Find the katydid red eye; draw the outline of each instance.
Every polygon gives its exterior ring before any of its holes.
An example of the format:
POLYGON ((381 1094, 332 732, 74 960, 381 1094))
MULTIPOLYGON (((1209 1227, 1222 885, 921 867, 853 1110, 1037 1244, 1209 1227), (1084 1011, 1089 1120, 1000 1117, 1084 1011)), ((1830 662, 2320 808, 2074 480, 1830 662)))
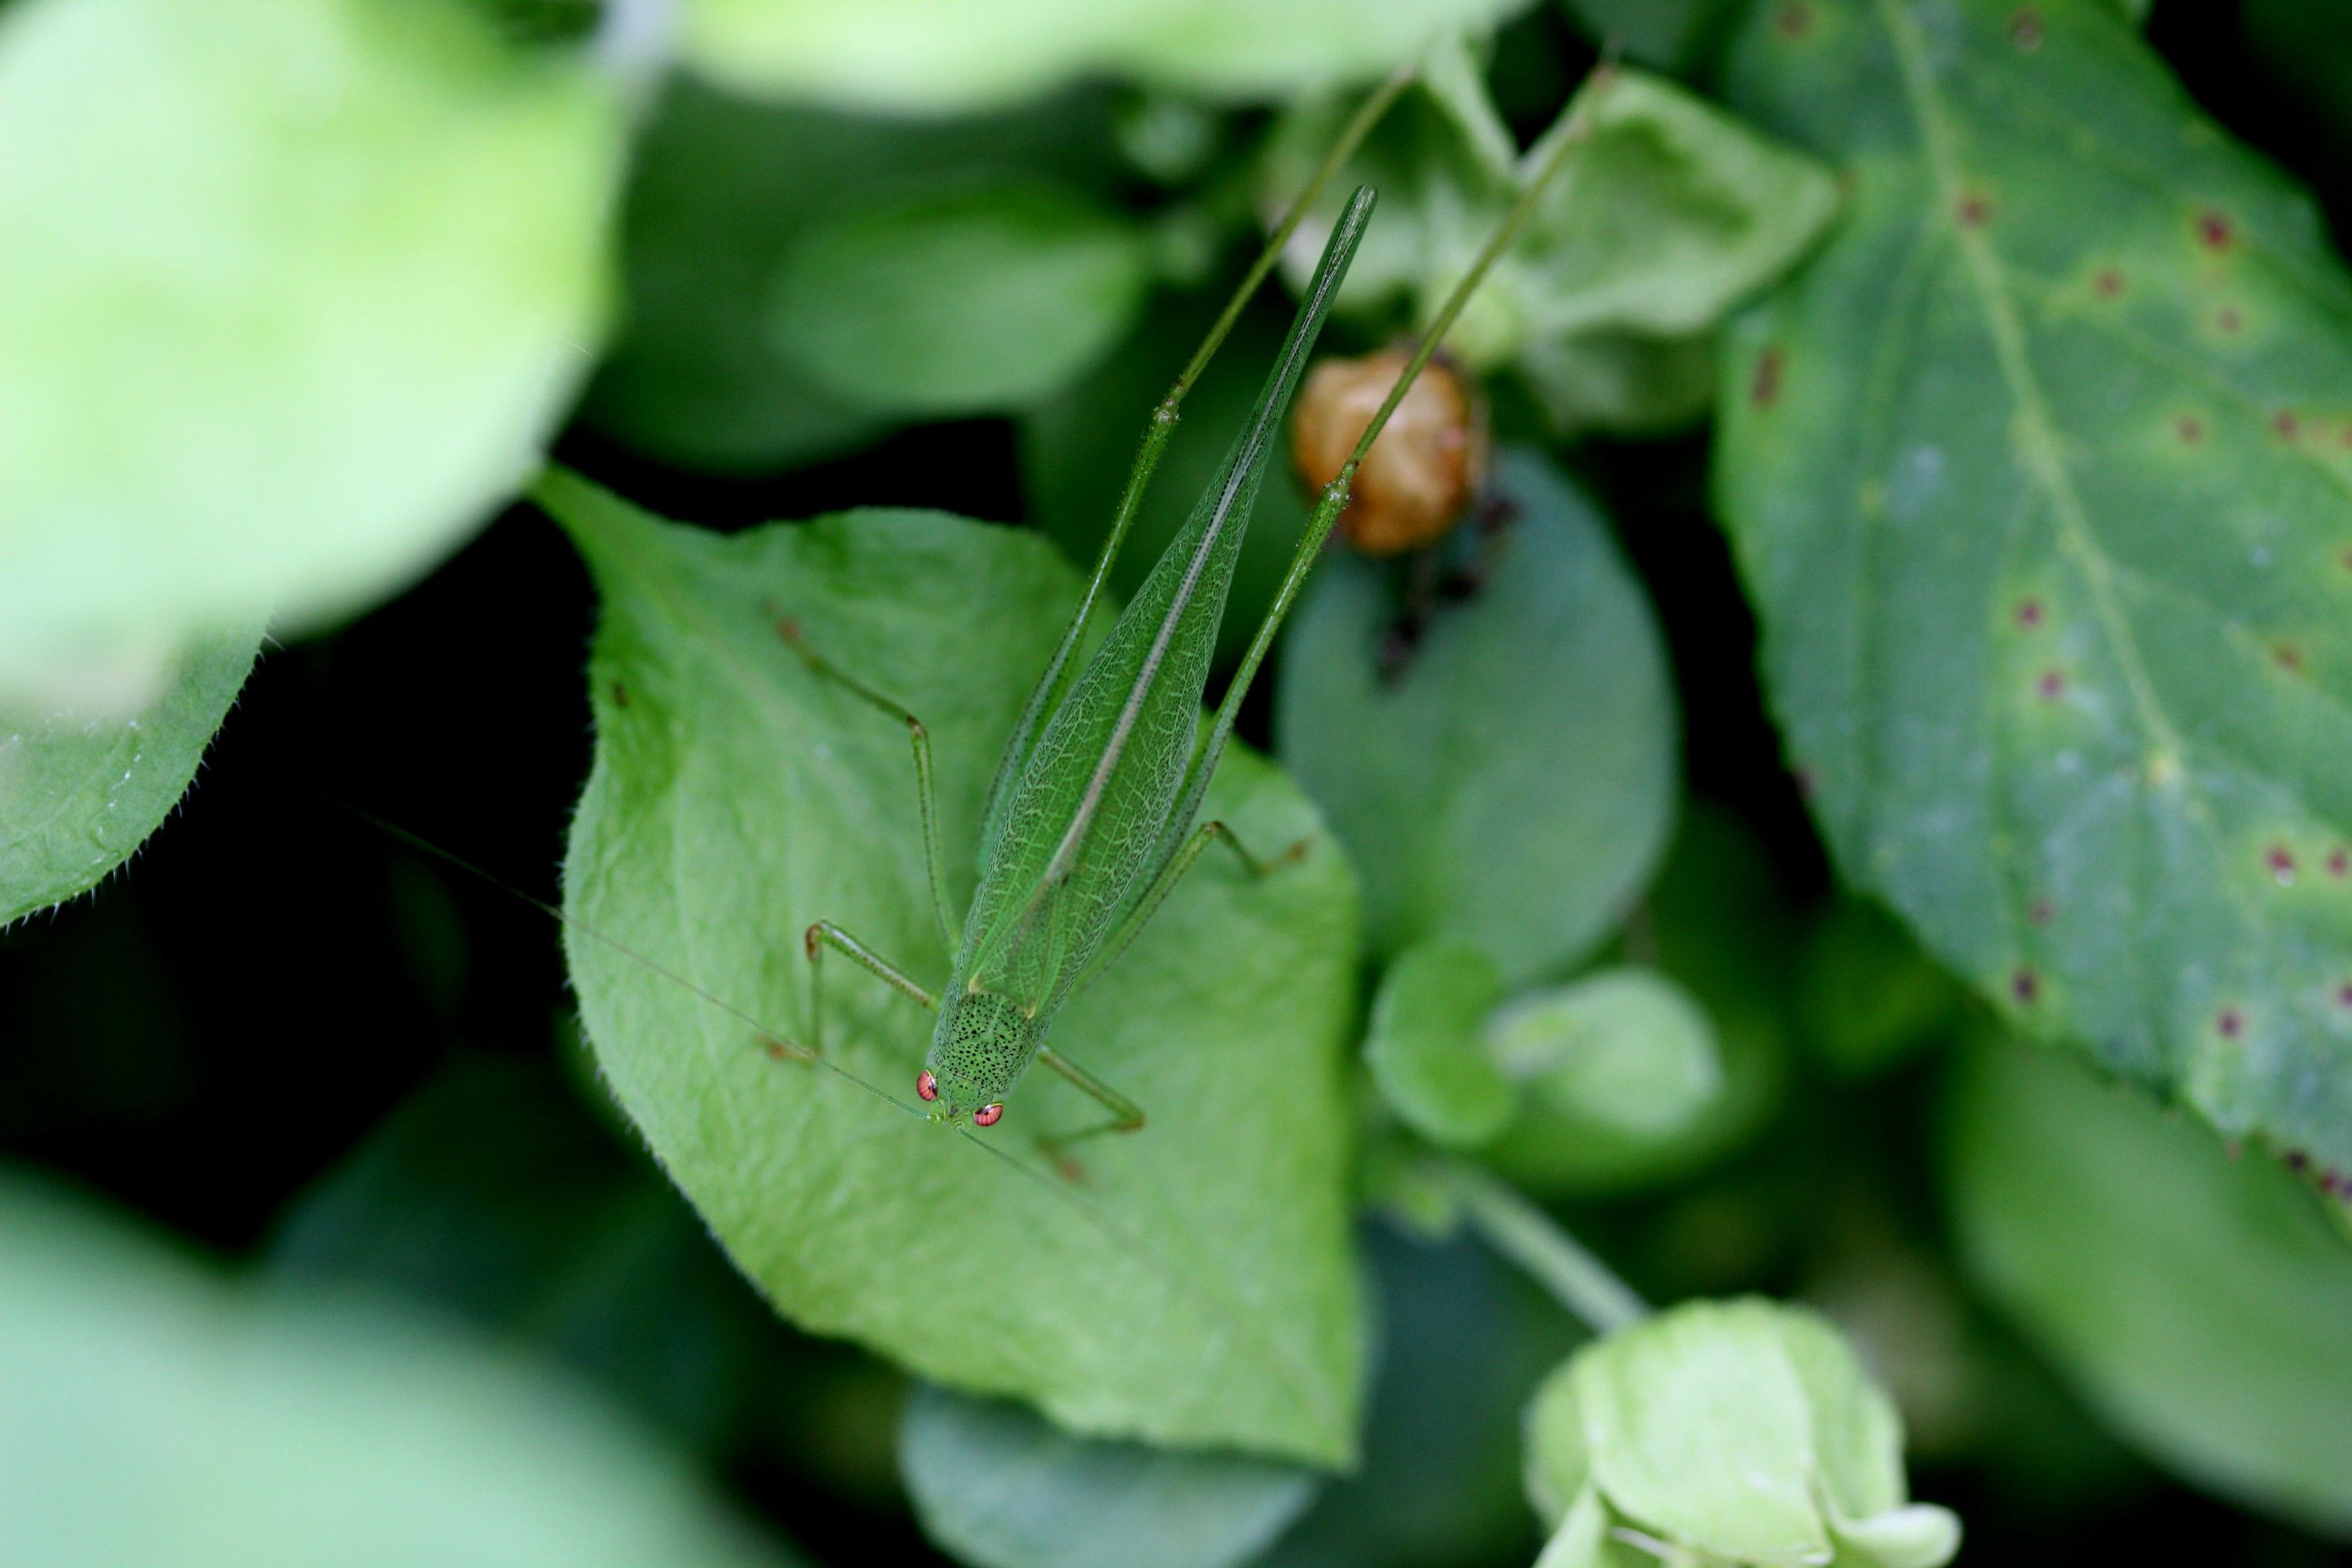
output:
POLYGON ((933 1074, 928 1069, 919 1070, 916 1082, 916 1087, 919 1097, 925 1101, 936 1101, 939 1092, 933 1074))
POLYGON ((973 1121, 976 1126, 986 1127, 994 1125, 1003 1116, 1003 1107, 1001 1103, 992 1103, 982 1107, 973 1113, 973 1121))

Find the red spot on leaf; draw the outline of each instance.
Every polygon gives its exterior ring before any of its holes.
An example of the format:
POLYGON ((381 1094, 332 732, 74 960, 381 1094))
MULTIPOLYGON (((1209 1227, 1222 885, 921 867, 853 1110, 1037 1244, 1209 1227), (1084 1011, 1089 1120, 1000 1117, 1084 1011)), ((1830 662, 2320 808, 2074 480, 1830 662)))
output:
POLYGON ((2298 673, 2302 670, 2304 662, 2301 650, 2292 644, 2282 644, 2275 647, 2273 651, 2273 662, 2281 668, 2292 673, 2298 673))
POLYGON ((1991 205, 1988 197, 1979 193, 1970 193, 1962 196, 1956 205, 1955 213, 1960 226, 1969 228, 1980 228, 1990 220, 1991 205))
POLYGON ((2335 994, 2335 999, 2337 1006, 2352 1010, 2352 982, 2338 984, 2335 994))
POLYGON ((2021 1005, 2032 1005, 2038 1000, 2041 988, 2038 974, 2030 968, 2021 967, 2012 973, 2009 988, 2014 999, 2021 1005))
POLYGON ((2094 278, 2092 287, 2094 293, 2102 298, 2111 299, 2120 295, 2125 279, 2119 270, 2110 266, 2101 269, 2094 278))
POLYGON ((2227 216, 2216 210, 2207 209, 2200 214, 2195 221, 2198 241, 2208 249, 2217 251, 2228 250, 2234 241, 2234 227, 2227 216))
POLYGON ((2184 445, 2194 445, 2200 443, 2204 435, 2204 427, 2201 420, 2193 416, 2184 415, 2176 418, 2175 428, 2177 437, 2184 445))
POLYGON ((1783 37, 1792 38, 1802 37, 1810 30, 1812 19, 1811 8, 1796 0, 1790 0, 1780 7, 1775 16, 1775 27, 1783 37))
POLYGON ((1759 355, 1751 380, 1750 394, 1751 405, 1760 408, 1772 406, 1777 400, 1780 387, 1785 363, 1785 353, 1780 347, 1774 346, 1764 349, 1759 355))
POLYGON ((2263 864, 2274 879, 2284 884, 2293 881, 2295 871, 2295 860, 2290 849, 2284 844, 2273 844, 2265 851, 2263 864))
POLYGON ((2225 1007, 2219 1012, 2215 1020, 2215 1027, 2222 1038, 2235 1040, 2242 1034, 2244 1027, 2244 1017, 2236 1008, 2225 1007))
POLYGON ((2301 427, 2299 418, 2293 411, 2283 409, 2273 413, 2271 419, 2271 426, 2274 432, 2284 438, 2293 440, 2300 434, 2301 427))
POLYGON ((620 681, 616 680, 611 684, 611 695, 616 706, 625 709, 629 704, 629 697, 625 688, 620 681))
POLYGON ((2235 306, 2224 306, 2217 313, 2216 320, 2219 329, 2225 333, 2234 333, 2240 331, 2243 324, 2242 315, 2235 306))
POLYGON ((2027 912, 2029 922, 2037 927, 2047 927, 2054 917, 2053 908, 2048 900, 2036 900, 2031 904, 2027 912))
POLYGON ((2031 630, 2036 629, 2043 624, 2045 617, 2044 606, 2037 600, 2029 598, 2019 603, 2015 612, 2016 624, 2022 629, 2031 630))
POLYGON ((2066 679, 2063 671, 2053 669, 2042 672, 2036 679, 2034 689, 2037 696, 2045 700, 2055 700, 2063 694, 2066 685, 2066 679))
POLYGON ((2342 847, 2337 847, 2330 852, 2326 861, 2326 870, 2333 877, 2341 878, 2352 873, 2352 853, 2342 847))
POLYGON ((2038 48, 2042 40, 2043 31, 2042 20, 2037 11, 2029 6, 2021 7, 2012 14, 2007 25, 2006 33, 2011 43, 2021 51, 2031 52, 2038 48))

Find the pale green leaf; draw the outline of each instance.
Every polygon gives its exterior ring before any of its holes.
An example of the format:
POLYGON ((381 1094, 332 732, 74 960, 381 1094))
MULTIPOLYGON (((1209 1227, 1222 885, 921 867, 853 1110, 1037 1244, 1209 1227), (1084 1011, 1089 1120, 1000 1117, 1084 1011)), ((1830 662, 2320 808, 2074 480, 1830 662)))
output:
POLYGON ((1697 422, 1712 409, 1717 378, 1716 333, 1708 332, 1675 337, 1661 337, 1604 328, 1528 342, 1513 365, 1547 416, 1554 434, 1564 437, 1592 428, 1622 436, 1654 436, 1697 422))
POLYGON ((1327 562, 1303 597, 1277 679, 1275 724, 1278 754, 1329 816, 1362 874, 1370 946, 1383 956, 1440 936, 1473 944, 1492 959, 1507 989, 1553 975, 1596 945, 1654 871, 1673 816, 1677 736, 1674 700, 1661 637, 1646 598, 1591 504, 1536 455, 1510 450, 1500 455, 1489 489, 1507 519, 1479 593, 1434 611, 1401 673, 1383 671, 1381 647, 1397 610, 1381 567, 1348 555, 1327 562))
POLYGON ((254 663, 258 637, 249 633, 206 641, 186 655, 158 692, 126 714, 37 707, 32 699, 0 697, 0 924, 60 901, 96 885, 158 827, 187 790, 208 743, 254 663))
POLYGON ((575 929, 567 942, 584 1020, 616 1097, 738 1263, 795 1322, 866 1343, 935 1383, 1028 1398, 1074 1431, 1177 1444, 1234 1446, 1334 1465, 1352 1453, 1362 1347, 1347 1225, 1348 1138, 1338 1059, 1352 1004, 1355 933, 1349 872, 1306 803, 1269 765, 1237 749, 1221 770, 1207 808, 1255 847, 1307 844, 1302 858, 1255 881, 1221 855, 1196 867, 1136 946, 1061 1016, 1054 1044, 1146 1107, 1146 1130, 1083 1145, 1081 1180, 1060 1176, 1034 1150, 1034 1135, 1099 1121, 1100 1108, 1045 1071, 1025 1079, 998 1129, 961 1135, 915 1115, 912 1090, 932 1018, 856 969, 829 970, 827 1068, 771 1059, 755 1027, 671 979, 684 975, 776 1036, 804 1036, 809 995, 800 932, 830 917, 934 986, 948 966, 926 895, 906 731, 812 672, 775 633, 776 616, 793 616, 825 657, 911 708, 930 727, 952 896, 969 898, 982 801, 1005 737, 1079 588, 1074 573, 1042 539, 937 514, 866 511, 723 537, 664 523, 560 472, 541 487, 589 559, 605 598, 591 672, 597 758, 575 820, 565 882, 568 912, 667 969, 665 976, 575 929))
POLYGON ((1493 965, 1477 949, 1441 940, 1410 948, 1386 968, 1374 1001, 1365 1047, 1366 1062, 1383 1099, 1402 1121, 1438 1144, 1474 1148, 1499 1132, 1513 1114, 1514 1089, 1486 1056, 1479 1028, 1503 994, 1493 965))
POLYGON ((2206 121, 2137 34, 2086 0, 2048 0, 2023 30, 2005 0, 1805 0, 1802 29, 1754 22, 1734 56, 1734 98, 1775 128, 1844 162, 1857 196, 1833 246, 1743 331, 1725 371, 1719 500, 1763 624, 1762 669, 1791 755, 1841 869, 1909 920, 1928 947, 2036 1035, 2075 1040, 2105 1064, 2193 1105, 2228 1133, 2255 1133, 2352 1169, 2352 763, 2351 531, 2352 289, 2307 199, 2206 121))
POLYGON ((602 237, 622 150, 620 88, 576 52, 515 49, 477 9, 448 0, 24 0, 0 14, 0 356, 8 381, 0 427, 0 679, 24 682, 255 625, 276 609, 286 624, 308 624, 379 595, 425 567, 519 486, 593 351, 603 307, 602 237))
POLYGON ((2307 1190, 2259 1149, 2232 1153, 2210 1131, 2110 1085, 2049 1050, 1984 1045, 1969 1053, 1950 1106, 1948 1175, 1962 1254, 1976 1279, 2118 1434, 2197 1483, 2346 1537, 2352 1529, 2352 1340, 2345 1332, 2346 1304, 2352 1303, 2352 1253, 2307 1190))
MULTIPOLYGON (((1586 386, 1631 374, 1576 361, 1622 350, 1617 333, 1671 342, 1702 333, 1791 265, 1821 234, 1838 205, 1831 175, 1811 157, 1773 142, 1716 107, 1656 76, 1623 68, 1568 110, 1523 156, 1517 153, 1460 49, 1435 55, 1431 71, 1370 135, 1337 187, 1361 178, 1381 189, 1383 232, 1376 228, 1340 296, 1341 308, 1365 313, 1407 301, 1417 319, 1432 318, 1556 142, 1581 127, 1585 140, 1545 192, 1447 340, 1454 353, 1482 367, 1535 356, 1534 387, 1560 394, 1553 417, 1565 427, 1580 422, 1581 401, 1606 401, 1586 386)), ((1273 140, 1262 180, 1274 211, 1335 134, 1341 105, 1317 105, 1295 111, 1273 140)), ((1679 399, 1662 373, 1706 349, 1687 343, 1644 372, 1658 385, 1621 413, 1619 423, 1664 422, 1691 406, 1685 373, 1679 399)), ((1327 195, 1288 252, 1288 275, 1297 286, 1341 209, 1327 195)))
POLYGON ((1946 1510, 1908 1505, 1901 1465, 1902 1431, 1891 1402, 1872 1384, 1837 1331, 1811 1311, 1756 1299, 1685 1303, 1580 1350, 1540 1385, 1527 1415, 1527 1483, 1538 1514, 1557 1528, 1556 1545, 1567 1562, 1618 1563, 1590 1518, 1593 1507, 1664 1546, 1737 1564, 1811 1564, 1836 1560, 1882 1568, 1937 1568, 1958 1550, 1958 1524, 1946 1510))
POLYGON ((922 1385, 910 1394, 902 1420, 899 1462, 925 1534, 961 1561, 978 1568, 1234 1568, 1255 1558, 1310 1500, 1319 1479, 1311 1471, 1264 1459, 1086 1439, 1060 1430, 1028 1410, 922 1385))
POLYGON ((985 5, 957 0, 697 0, 688 13, 683 41, 688 62, 713 78, 749 91, 901 111, 937 112, 1005 103, 1079 77, 1107 73, 1223 97, 1265 98, 1371 78, 1400 65, 1449 29, 1485 24, 1522 7, 1526 0, 997 0, 985 5))
POLYGON ((1063 185, 1034 178, 1002 177, 890 197, 831 212, 790 240, 781 260, 767 324, 780 353, 815 385, 848 405, 904 417, 935 417, 1018 409, 1045 397, 1094 363, 1124 333, 1142 302, 1150 268, 1147 244, 1137 225, 1063 185))
POLYGON ((1630 966, 1600 971, 1565 985, 1523 993, 1488 1017, 1484 1032, 1485 1049, 1506 1079, 1523 1090, 1517 1138, 1637 1146, 1678 1142, 1711 1110, 1725 1089, 1725 1070, 1713 1026, 1697 1002, 1670 977, 1653 970, 1630 966))
POLYGON ((233 1284, 84 1203, 14 1184, 0 1194, 0 1559, 11 1568, 751 1568, 794 1562, 709 1497, 681 1464, 580 1386, 451 1329, 362 1296, 233 1284))

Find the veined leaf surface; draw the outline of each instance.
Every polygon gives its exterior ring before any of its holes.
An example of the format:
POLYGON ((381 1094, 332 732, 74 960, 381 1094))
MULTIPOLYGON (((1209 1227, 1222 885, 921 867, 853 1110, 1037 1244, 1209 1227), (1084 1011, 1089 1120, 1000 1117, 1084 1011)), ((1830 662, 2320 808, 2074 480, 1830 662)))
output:
POLYGON ((1720 501, 1763 620, 1763 665, 1792 760, 1844 874, 1883 897, 2026 1030, 2081 1041, 2104 1063, 2189 1101, 2218 1124, 2352 1166, 2352 289, 2305 198, 2201 118, 2132 29, 2086 0, 1807 0, 1761 9, 1732 56, 1733 99, 1774 129, 1844 162, 1855 197, 1829 251, 1743 329, 1724 384, 1720 501))
MULTIPOLYGON (((1053 1043, 1147 1107, 1145 1131, 1082 1145, 1083 1180, 1058 1177, 1033 1149, 1034 1135, 1099 1120, 1099 1109, 1047 1071, 1026 1077, 997 1129, 964 1136, 920 1119, 912 1091, 932 1016, 846 963, 828 967, 826 1059, 872 1089, 821 1067, 771 1059, 754 1026, 575 927, 567 944, 583 1016, 617 1098, 737 1261, 797 1323, 857 1340, 938 1384, 1029 1399, 1072 1429, 1178 1445, 1229 1446, 1337 1465, 1352 1455, 1362 1349, 1347 1224, 1347 1132, 1339 1060, 1357 946, 1352 879, 1308 805, 1274 768, 1238 749, 1221 771, 1207 809, 1269 853, 1307 839, 1305 858, 1253 884, 1221 853, 1195 868, 1139 943, 1057 1019, 1053 1043)), ((952 897, 969 898, 982 798, 1006 735, 1077 595, 1076 576, 1043 539, 938 514, 869 510, 723 537, 663 523, 561 472, 541 487, 591 562, 606 603, 591 668, 598 752, 574 825, 565 890, 567 912, 783 1036, 805 1038, 809 997, 802 931, 829 917, 936 987, 948 962, 928 910, 911 762, 903 728, 811 672, 775 631, 785 616, 836 665, 905 703, 930 726, 952 897)))

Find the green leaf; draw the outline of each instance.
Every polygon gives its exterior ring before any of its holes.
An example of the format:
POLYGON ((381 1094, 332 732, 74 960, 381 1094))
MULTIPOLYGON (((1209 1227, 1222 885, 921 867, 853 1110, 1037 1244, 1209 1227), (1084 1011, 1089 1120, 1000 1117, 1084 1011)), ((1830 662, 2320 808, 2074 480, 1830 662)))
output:
POLYGON ((1487 1056, 1521 1091, 1518 1119, 1510 1133, 1517 1152, 1556 1143, 1548 1163, 1577 1170, 1637 1161, 1644 1152, 1677 1146, 1707 1117, 1725 1089, 1725 1072, 1713 1026, 1701 1006, 1678 984, 1656 971, 1629 966, 1599 971, 1570 984, 1522 994, 1487 1019, 1484 1038, 1487 1056))
MULTIPOLYGON (((1019 424, 1021 478, 1037 524, 1076 561, 1092 563, 1108 529, 1147 421, 1211 325, 1215 306, 1150 310, 1127 342, 1087 374, 1025 415, 1019 424)), ((1198 495, 1213 481, 1235 430, 1247 417, 1259 390, 1262 367, 1276 354, 1291 314, 1263 295, 1256 308, 1244 311, 1223 349, 1192 389, 1136 516, 1111 582, 1122 595, 1131 594, 1190 514, 1198 495)), ((1237 664, 1278 590, 1308 521, 1308 509, 1287 474, 1276 473, 1262 487, 1238 560, 1220 634, 1217 662, 1237 664)), ((1366 230, 1368 244, 1381 226, 1366 230)))
POLYGON ((1563 437, 1591 429, 1634 437, 1663 434, 1696 422, 1712 410, 1717 373, 1715 332, 1661 337, 1610 329, 1600 329, 1528 342, 1512 366, 1548 418, 1554 435, 1563 437))
POLYGON ((1700 63, 1710 46, 1717 42, 1729 19, 1741 9, 1738 0, 1561 0, 1562 8, 1583 33, 1597 42, 1615 41, 1628 58, 1662 70, 1685 72, 1700 63))
POLYGON ((157 693, 126 715, 50 706, 0 695, 0 925, 95 887, 160 826, 187 790, 210 740, 254 663, 258 638, 251 633, 204 642, 188 654, 157 693))
MULTIPOLYGON (((1822 231, 1838 202, 1827 171, 1665 80, 1637 70, 1619 70, 1583 110, 1586 142, 1544 195, 1448 340, 1454 351, 1481 367, 1532 358, 1531 386, 1559 394, 1550 411, 1563 428, 1579 423, 1591 384, 1627 374, 1577 361, 1623 353, 1622 334, 1672 342, 1702 334, 1797 259, 1822 231)), ((1574 131, 1580 112, 1575 104, 1520 157, 1466 55, 1458 47, 1436 53, 1426 76, 1368 140, 1338 187, 1366 179, 1382 190, 1382 219, 1353 268, 1340 305, 1362 314, 1408 300, 1416 320, 1431 319, 1558 139, 1574 131)), ((1294 189, 1336 132, 1339 104, 1296 110, 1270 146, 1262 182, 1269 196, 1294 189)), ((1294 287, 1340 208, 1327 196, 1288 255, 1294 287)), ((1621 416, 1629 425, 1689 408, 1690 394, 1668 401, 1662 386, 1621 416)), ((1667 365, 1706 351, 1688 342, 1653 355, 1667 365)))
POLYGON ((268 1246, 268 1265, 282 1279, 362 1283, 446 1310, 560 1358, 684 1443, 712 1451, 738 1432, 754 1397, 761 1345, 781 1336, 772 1318, 729 1266, 685 1204, 641 1161, 629 1157, 548 1063, 460 1058, 407 1099, 335 1169, 295 1201, 268 1246))
POLYGON ((1225 97, 1278 97, 1305 89, 1365 79, 1393 68, 1449 29, 1486 23, 1519 7, 1525 0, 1267 0, 1240 6, 1224 0, 1003 0, 978 6, 953 0, 870 0, 847 7, 833 0, 700 0, 687 15, 683 45, 690 64, 718 80, 748 91, 908 112, 940 112, 1006 103, 1081 76, 1135 76, 1151 84, 1225 97))
POLYGON ((1810 933, 1800 958, 1796 980, 1798 1014, 1806 1042, 1829 1067, 1843 1075, 1863 1077, 1885 1069, 1930 1043, 1937 1032, 1954 1018, 1964 994, 1946 972, 1925 955, 1905 929, 1873 904, 1850 900, 1838 904, 1810 933))
POLYGON ((518 486, 589 359, 603 310, 602 237, 623 144, 618 86, 572 51, 520 51, 499 41, 488 18, 448 0, 229 0, 194 9, 170 0, 24 0, 0 21, 0 349, 10 406, 0 433, 0 681, 41 682, 255 626, 275 609, 285 624, 310 624, 386 591, 437 557, 518 486))
POLYGON ((913 1113, 911 1089, 931 1028, 930 1016, 864 974, 836 969, 827 995, 828 1069, 770 1059, 753 1026, 676 983, 683 975, 774 1034, 804 1037, 808 1000, 800 932, 829 917, 934 985, 948 962, 929 917, 906 731, 812 672, 775 634, 775 616, 792 616, 827 658, 908 706, 930 726, 952 897, 969 898, 982 801, 1005 737, 1079 589, 1069 568, 1042 539, 936 514, 870 510, 724 537, 665 524, 560 471, 541 488, 591 563, 606 601, 591 668, 597 758, 575 819, 566 879, 568 913, 668 969, 666 976, 575 930, 567 945, 584 1019, 614 1094, 739 1264, 795 1322, 866 1343, 935 1383, 1028 1398, 1074 1431, 1181 1445, 1230 1445, 1332 1466, 1353 1450, 1362 1345, 1347 1228, 1348 1133, 1338 1061, 1352 1005, 1355 930, 1349 869, 1302 798, 1262 760, 1239 752, 1221 770, 1207 809, 1253 846, 1309 845, 1303 859, 1257 881, 1213 857, 1188 878, 1134 949, 1062 1015, 1055 1044, 1146 1106, 1148 1130, 1085 1145, 1083 1182, 1061 1178, 1033 1149, 1033 1135, 1099 1120, 1099 1108, 1050 1073, 1031 1075, 993 1134, 961 1136, 913 1113))
POLYGON ((412 1568, 423 1563, 454 1568, 750 1568, 794 1562, 709 1497, 677 1460, 577 1386, 445 1326, 356 1296, 234 1285, 87 1205, 13 1183, 0 1192, 0 1517, 7 1518, 6 1560, 47 1568, 198 1568, 231 1561, 244 1568, 412 1568))
POLYGON ((1589 1124, 1575 1136, 1562 1137, 1541 1109, 1532 1106, 1481 1156, 1516 1183, 1550 1197, 1616 1194, 1685 1177, 1748 1140, 1771 1119, 1782 1100, 1789 1075, 1790 1047, 1786 991, 1798 913, 1779 886, 1763 847, 1747 828, 1703 801, 1693 801, 1637 920, 1642 942, 1662 974, 1684 988, 1704 1011, 1720 1054, 1722 1087, 1677 1137, 1612 1137, 1589 1124))
POLYGON ((920 1385, 908 1396, 900 1433, 900 1459, 906 1484, 925 1532, 934 1542, 973 1568, 1229 1568, 1254 1560, 1311 1500, 1319 1478, 1294 1466, 1231 1455, 1192 1453, 1081 1438, 1062 1431, 1025 1409, 920 1385))
POLYGON ((1803 28, 1753 26, 1734 59, 1735 96, 1778 129, 1845 159, 1857 198, 1834 246, 1741 332, 1724 382, 1719 500, 1763 623, 1762 664, 1789 749, 1843 873, 1884 899, 2027 1032, 2080 1042, 2105 1065, 2191 1103, 2228 1133, 2256 1132, 2352 1169, 2352 707, 2351 601, 2352 462, 2342 444, 2352 364, 2352 290, 2307 200, 2203 120, 2136 34, 2087 3, 2050 0, 2021 30, 2009 3, 1806 0, 1803 28))
POLYGON ((1021 408, 1049 395, 1094 363, 1123 334, 1141 304, 1150 274, 1148 248, 1139 227, 1066 186, 1032 178, 1004 178, 893 197, 833 213, 802 231, 784 249, 771 308, 772 334, 781 353, 816 385, 849 405, 902 417, 938 417, 1021 408))
POLYGON ((1384 957, 1436 937, 1465 942, 1487 953, 1508 989, 1559 973, 1601 941, 1654 869, 1674 813, 1676 720, 1662 641, 1648 603, 1591 503, 1533 453, 1507 451, 1498 459, 1489 489, 1511 517, 1475 597, 1435 610, 1402 673, 1384 679, 1379 652, 1395 611, 1381 566, 1347 555, 1328 562, 1304 595, 1276 686, 1277 753, 1329 816, 1361 872, 1371 948, 1384 957))
POLYGON ((1539 1514, 1560 1530, 1559 1561, 1601 1563, 1619 1561, 1591 1518, 1595 1505, 1670 1546, 1740 1564, 1791 1564, 1829 1563, 1834 1539, 1841 1559, 1888 1568, 1936 1568, 1958 1551, 1958 1523, 1946 1510, 1906 1504, 1899 1421, 1892 1405, 1870 1382, 1838 1333, 1812 1311, 1755 1299, 1678 1306, 1578 1352, 1540 1386, 1528 1411, 1528 1489, 1539 1514))
POLYGON ((625 307, 618 338, 589 390, 588 417, 625 442, 672 464, 736 472, 780 468, 835 454, 875 438, 891 421, 824 392, 785 356, 772 331, 776 275, 786 248, 803 230, 888 184, 1032 169, 1093 184, 1110 174, 1108 114, 1102 94, 1076 92, 1003 115, 940 120, 888 120, 743 100, 681 77, 668 86, 639 146, 623 221, 625 307))
POLYGON ((1382 1098, 1405 1123, 1433 1142, 1448 1147, 1476 1147, 1499 1132, 1509 1121, 1514 1108, 1514 1088, 1485 1054, 1480 1027, 1503 994, 1493 966, 1481 952, 1458 942, 1440 941, 1414 946, 1399 956, 1384 972, 1373 1005, 1365 1050, 1367 1063, 1382 1098))
POLYGON ((2352 1253, 2304 1185, 2257 1150, 2233 1156, 2210 1131, 2108 1085, 2050 1050, 1982 1045, 1968 1053, 1949 1101, 1947 1176, 1962 1255, 1974 1277, 2120 1435, 2194 1482, 2344 1537, 2352 1530, 2352 1343, 2343 1331, 2346 1303, 2352 1300, 2352 1253))

